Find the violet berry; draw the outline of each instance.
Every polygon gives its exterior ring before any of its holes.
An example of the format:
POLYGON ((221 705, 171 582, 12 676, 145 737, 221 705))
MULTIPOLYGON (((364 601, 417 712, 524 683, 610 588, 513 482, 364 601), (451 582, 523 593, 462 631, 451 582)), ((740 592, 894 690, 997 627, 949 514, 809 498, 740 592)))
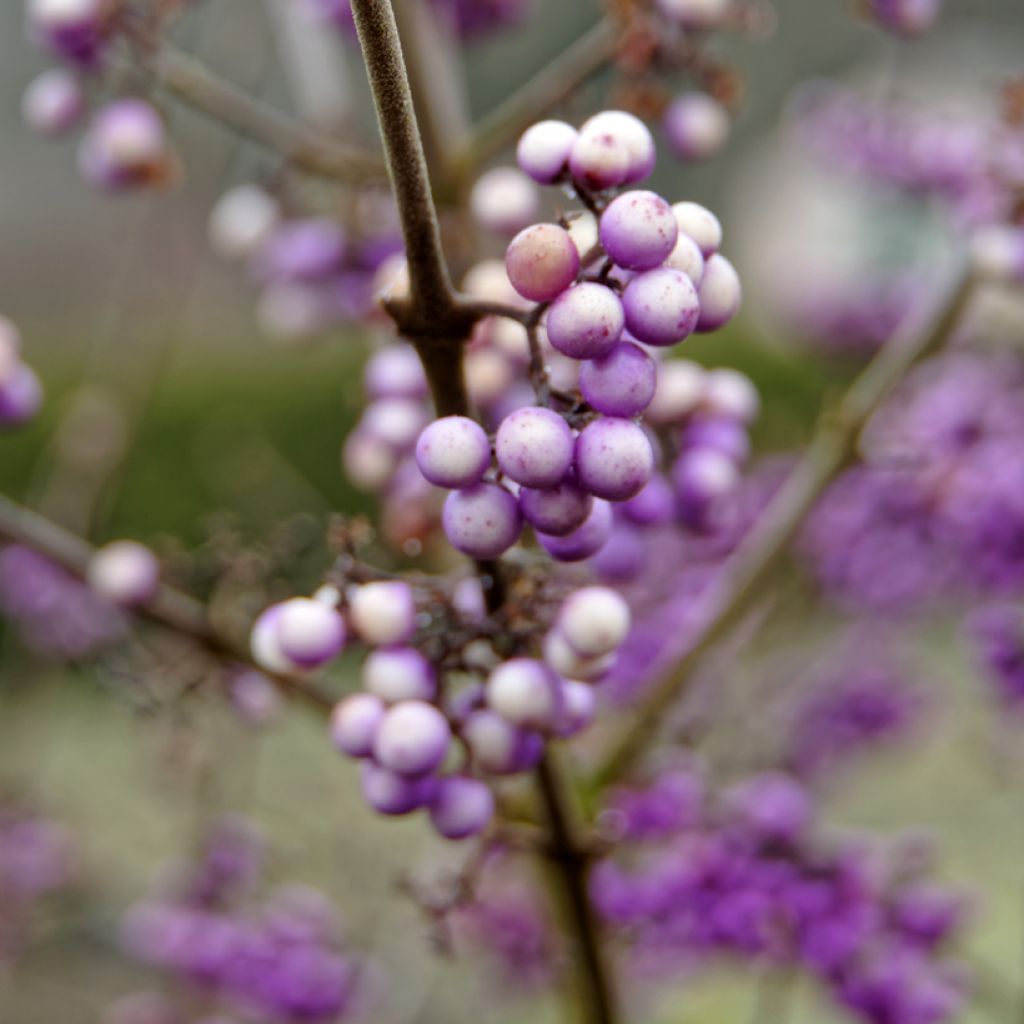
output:
POLYGON ((27 126, 39 134, 47 136, 56 136, 66 133, 77 125, 85 114, 87 102, 81 83, 76 75, 64 68, 52 68, 38 75, 25 90, 22 100, 22 115, 27 126))
POLYGON ((657 382, 657 368, 653 359, 638 346, 630 342, 620 342, 605 356, 585 362, 580 369, 579 384, 582 395, 589 405, 597 411, 610 416, 629 417, 640 414, 651 402, 655 394, 657 382))
POLYGON ((706 260, 719 250, 722 240, 722 229, 718 218, 708 209, 697 203, 684 201, 675 203, 672 208, 680 232, 692 238, 697 244, 706 260))
POLYGON ((518 143, 516 154, 519 167, 538 183, 549 184, 557 180, 564 172, 568 163, 570 153, 578 135, 577 130, 565 122, 554 120, 546 120, 533 125, 522 135, 518 143))
POLYGON ((122 540, 110 543, 99 549, 91 556, 87 571, 87 580, 92 589, 114 603, 125 606, 137 606, 150 600, 158 589, 160 572, 159 561, 150 549, 134 541, 122 540))
POLYGON ((361 788, 363 797, 367 804, 379 813, 391 816, 405 815, 428 805, 436 794, 438 782, 436 777, 409 778, 368 761, 363 763, 361 774, 361 788))
POLYGON ((518 540, 522 527, 522 517, 516 497, 497 484, 481 483, 472 487, 452 492, 445 501, 442 517, 444 531, 453 548, 473 558, 486 559, 495 558, 502 554, 518 540))
POLYGON ((553 224, 536 224, 523 230, 511 241, 506 252, 506 268, 508 277, 516 291, 525 298, 538 302, 551 301, 574 282, 580 268, 580 256, 569 234, 560 226, 553 224))
POLYGON ((634 184, 647 178, 653 171, 656 160, 656 147, 653 136, 645 124, 635 115, 619 110, 607 110, 594 115, 585 122, 580 132, 595 135, 607 134, 625 147, 628 155, 627 170, 621 184, 634 184))
POLYGON ((277 625, 277 637, 282 653, 295 664, 303 668, 314 668, 324 664, 338 655, 344 647, 347 637, 347 630, 344 620, 334 607, 324 601, 298 597, 282 603, 277 625))
POLYGON ((586 426, 576 441, 576 471, 581 486, 597 497, 612 501, 624 501, 639 493, 649 480, 654 469, 654 453, 649 439, 641 426, 631 420, 614 417, 601 417, 586 426))
POLYGON ((654 192, 641 190, 622 193, 608 205, 600 219, 599 236, 606 253, 619 267, 635 270, 648 270, 660 265, 671 253, 677 241, 678 229, 672 209, 668 203, 654 192))
POLYGON ((416 444, 415 459, 425 479, 438 486, 455 489, 471 486, 481 481, 491 461, 491 448, 486 433, 474 420, 463 416, 448 416, 435 421, 423 430, 416 444))
POLYGON ((528 406, 514 411, 504 419, 497 430, 495 448, 498 463, 503 473, 511 479, 525 486, 536 488, 554 487, 563 480, 572 464, 574 449, 574 438, 568 425, 558 413, 540 406, 528 406))
POLYGON ((591 586, 580 589, 567 597, 559 610, 556 627, 577 654, 585 658, 595 658, 607 655, 615 651, 625 639, 630 627, 631 617, 629 607, 624 598, 615 591, 603 586, 591 586))
POLYGON ((566 536, 581 526, 588 517, 594 501, 593 496, 582 489, 573 477, 568 477, 553 488, 545 489, 522 488, 519 495, 519 504, 524 518, 536 530, 552 536, 566 536))
POLYGON ((486 686, 487 705, 514 725, 533 729, 545 729, 555 725, 561 706, 561 681, 551 668, 543 662, 527 658, 514 658, 498 666, 489 676, 486 686))
POLYGON ((663 127, 668 144, 677 156, 686 161, 704 161, 715 155, 727 141, 731 125, 729 114, 723 105, 707 94, 695 91, 683 94, 670 104, 663 117, 663 127))
POLYGON ((613 513, 609 502, 596 498, 587 517, 577 529, 564 536, 553 536, 537 531, 537 539, 541 546, 557 561, 570 562, 582 561, 596 554, 606 543, 611 533, 613 524, 613 513))
POLYGON ((400 581, 381 581, 364 584, 354 588, 348 594, 348 606, 351 625, 362 640, 370 646, 385 646, 405 643, 414 635, 416 628, 416 609, 412 589, 408 584, 400 581))
POLYGON ((469 201, 470 209, 476 221, 484 228, 499 235, 511 236, 524 229, 534 222, 538 213, 539 201, 538 191, 533 181, 520 170, 510 167, 498 167, 484 173, 476 182, 471 191, 469 201))
POLYGON ((576 139, 569 156, 569 167, 573 180, 584 188, 601 191, 613 188, 629 180, 633 159, 627 144, 619 135, 606 129, 593 129, 581 132, 576 139))
POLYGON ((459 840, 478 834, 488 825, 494 815, 494 797, 488 786, 480 780, 463 775, 454 775, 440 779, 436 794, 430 804, 429 811, 431 823, 440 835, 451 840, 459 840))
POLYGON ((562 292, 551 305, 547 312, 546 325, 547 336, 553 348, 559 352, 574 359, 589 359, 606 355, 615 345, 621 336, 625 323, 623 305, 619 297, 610 287, 594 282, 582 282, 562 292))
POLYGON ((461 726, 461 735, 468 747, 475 765, 483 772, 495 775, 511 774, 526 770, 533 765, 542 741, 538 734, 525 730, 494 710, 484 707, 470 712, 461 726))
POLYGON ((354 693, 336 704, 331 714, 329 729, 332 742, 341 751, 354 758, 363 758, 371 756, 378 729, 386 711, 386 705, 380 697, 366 693, 354 693))
POLYGON ((700 314, 695 330, 700 333, 710 332, 718 329, 730 321, 739 309, 742 297, 741 286, 738 275, 730 262, 720 254, 716 254, 707 261, 699 290, 700 314))
POLYGON ((701 311, 697 290, 688 276, 680 271, 664 267, 640 273, 628 283, 622 298, 626 328, 639 341, 657 347, 665 347, 673 345, 689 336, 697 326, 701 311))
POLYGON ((396 704, 387 710, 381 722, 374 741, 373 755, 376 763, 402 776, 419 776, 433 771, 439 767, 447 755, 451 734, 447 719, 436 707, 423 701, 411 700, 396 704))
POLYGON ((410 700, 432 701, 437 693, 437 677, 433 666, 429 660, 415 648, 407 647, 379 648, 368 655, 362 667, 362 681, 366 690, 389 704, 410 700))

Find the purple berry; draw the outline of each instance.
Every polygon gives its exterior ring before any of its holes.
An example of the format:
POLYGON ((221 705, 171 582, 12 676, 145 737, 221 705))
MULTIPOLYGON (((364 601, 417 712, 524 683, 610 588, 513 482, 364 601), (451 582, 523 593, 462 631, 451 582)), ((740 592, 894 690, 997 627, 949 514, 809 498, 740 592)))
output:
POLYGON ((402 776, 371 762, 362 764, 361 785, 363 797, 367 804, 379 813, 391 816, 408 814, 429 804, 437 792, 438 780, 431 776, 413 779, 402 776))
POLYGON ((488 786, 480 780, 462 775, 455 775, 439 779, 438 790, 430 805, 429 812, 432 824, 440 835, 451 840, 459 840, 478 834, 489 824, 494 814, 494 797, 488 786))
POLYGON ((511 479, 525 486, 536 488, 554 487, 564 479, 572 464, 574 448, 574 439, 570 428, 561 416, 549 409, 537 406, 529 406, 515 410, 501 422, 496 435, 495 450, 498 463, 503 473, 511 479))
POLYGON ((594 500, 592 495, 581 489, 574 479, 568 478, 553 488, 547 489, 524 488, 520 491, 519 502, 524 518, 536 530, 552 536, 566 536, 581 526, 589 514, 594 500))
POLYGON ((365 689, 389 704, 410 700, 431 701, 437 695, 437 677, 433 666, 429 660, 414 647, 379 648, 367 656, 362 669, 362 679, 365 689))
POLYGON ((689 336, 696 327, 701 311, 697 291, 689 277, 677 270, 662 267, 639 274, 627 285, 622 299, 627 330, 638 340, 651 346, 664 347, 673 345, 689 336))
POLYGON ((711 449, 719 452, 738 464, 742 464, 748 458, 750 451, 750 442, 748 434, 742 423, 731 417, 700 417, 693 420, 683 432, 682 441, 683 448, 688 450, 700 448, 711 449))
POLYGON ((0 379, 0 426, 21 426, 33 418, 41 406, 43 399, 42 385, 36 373, 26 364, 18 360, 0 379))
POLYGON ((569 234, 560 226, 552 224, 537 224, 523 230, 511 241, 506 252, 506 268, 508 277, 516 291, 525 298, 538 302, 551 301, 574 282, 580 269, 580 256, 569 234))
POLYGON ((613 417, 601 417, 584 428, 576 442, 576 468, 580 485, 594 495, 609 501, 625 501, 640 492, 650 479, 654 468, 654 454, 649 439, 641 426, 631 420, 613 417))
POLYGON ((27 126, 41 135, 50 136, 61 135, 75 127, 85 114, 87 102, 81 83, 75 75, 63 68, 55 68, 46 71, 35 78, 26 89, 22 99, 22 115, 27 126))
POLYGON ((277 626, 277 639, 283 654, 298 666, 305 668, 312 668, 320 666, 338 655, 344 647, 347 636, 345 622, 336 610, 323 601, 307 598, 294 598, 282 604, 277 626))
POLYGON ((599 230, 600 240, 607 254, 618 266, 633 270, 647 270, 659 266, 671 253, 677 241, 678 229, 672 209, 668 203, 654 192, 638 190, 624 193, 613 200, 601 216, 599 230))
POLYGON ((700 315, 695 330, 700 333, 710 332, 718 329, 730 321, 739 309, 742 297, 740 280, 731 263, 720 254, 716 254, 707 261, 703 278, 699 289, 700 315))
POLYGON ((333 744, 341 751, 354 758, 363 758, 371 756, 378 729, 386 711, 385 704, 379 697, 364 693, 356 693, 347 697, 334 706, 330 720, 330 734, 333 744))
POLYGON ((709 159, 720 150, 728 138, 731 124, 728 112, 722 104, 707 94, 699 92, 689 92, 677 98, 665 111, 663 125, 666 138, 674 153, 683 160, 697 162, 709 159))
POLYGON ((639 493, 621 505, 621 512, 629 521, 642 526, 664 525, 672 520, 675 507, 675 497, 671 486, 663 475, 655 474, 639 493))
POLYGON ((688 235, 680 231, 674 248, 664 262, 664 266, 680 271, 688 276, 695 286, 699 287, 704 274, 705 266, 705 260, 700 247, 696 241, 688 235))
POLYGON ((519 170, 511 167, 497 167, 483 174, 474 185, 470 195, 470 208, 476 221, 487 230, 507 238, 528 227, 537 218, 539 203, 538 191, 533 181, 519 170))
POLYGON ((672 207, 680 233, 687 235, 695 241, 706 259, 715 254, 722 242, 722 229, 718 218, 710 211, 699 204, 692 202, 676 202, 672 207))
POLYGON ((629 342, 620 342, 606 356, 583 363, 579 376, 579 386, 584 399, 598 412, 611 416, 630 417, 643 412, 654 398, 657 381, 657 368, 653 359, 637 345, 629 342))
POLYGON ((421 361, 412 346, 404 343, 387 345, 376 352, 369 358, 364 369, 364 388, 369 399, 399 398, 424 399, 429 395, 428 385, 421 361))
POLYGON ((597 708, 595 693, 593 687, 582 682, 574 680, 565 680, 562 685, 563 693, 563 710, 555 730, 560 738, 568 738, 576 735, 585 730, 594 720, 597 708))
POLYGON ((419 776, 433 771, 439 767, 447 755, 451 734, 447 718, 435 707, 427 702, 410 700, 394 705, 386 712, 375 737, 373 755, 378 764, 402 776, 419 776))
POLYGON ((498 666, 489 676, 486 687, 487 703, 490 708, 515 725, 533 729, 545 729, 554 726, 561 708, 561 681, 551 668, 543 662, 527 658, 514 658, 498 666))
POLYGON ((556 560, 566 562, 577 562, 591 557, 599 551, 607 541, 611 533, 613 524, 613 515, 611 507, 605 500, 595 500, 588 516, 581 526, 568 535, 562 536, 551 536, 537 531, 537 539, 541 546, 556 560))
POLYGON ((602 549, 591 559, 589 564, 598 578, 608 582, 625 583, 638 579, 648 567, 650 550, 640 529, 621 521, 615 523, 610 537, 602 549))
POLYGON ((596 658, 584 658, 575 651, 558 629, 554 627, 545 636, 543 642, 543 654, 545 662, 564 678, 591 682, 598 679, 606 673, 615 661, 615 655, 608 655, 596 658))
POLYGON ((569 168, 575 182, 587 189, 601 191, 621 185, 629 179, 633 160, 627 143, 617 133, 600 128, 582 131, 574 142, 569 158, 569 168))
POLYGON ((591 586, 580 589, 567 597, 559 610, 556 627, 577 654, 584 658, 598 658, 614 652, 626 638, 631 624, 630 609, 624 598, 614 590, 601 586, 591 586))
POLYGON ((547 184, 554 182, 563 174, 568 163, 570 153, 578 136, 576 129, 564 122, 556 120, 546 120, 533 125, 520 138, 517 148, 517 161, 521 169, 538 183, 547 184))
POLYGON ((154 107, 144 100, 129 97, 112 101, 94 116, 79 147, 79 165, 85 179, 99 188, 115 190, 162 183, 171 169, 171 160, 163 120, 154 107))
POLYGON ((574 359, 596 358, 607 354, 617 343, 622 333, 625 321, 622 302, 612 289, 595 282, 583 282, 563 292, 552 304, 547 314, 546 325, 548 340, 557 351, 574 359))
POLYGON ((425 478, 437 486, 449 488, 462 488, 471 486, 481 481, 491 461, 490 443, 484 430, 473 420, 463 416, 449 416, 435 421, 426 427, 419 436, 415 451, 416 462, 425 478))
POLYGON ((598 113, 584 123, 581 132, 592 134, 608 134, 624 146, 628 154, 628 166, 621 184, 633 184, 643 180, 652 173, 656 160, 656 145, 650 131, 640 119, 626 111, 610 110, 598 113))
POLYGON ((482 483, 470 488, 452 492, 445 502, 442 520, 445 533, 453 547, 472 558, 487 559, 498 557, 517 541, 522 529, 522 520, 518 502, 514 496, 496 484, 482 483))
POLYGON ((365 584, 352 589, 348 594, 349 614, 352 626, 363 642, 371 646, 387 646, 405 643, 414 635, 416 628, 416 611, 413 593, 408 584, 398 581, 382 581, 365 584))
POLYGON ((483 772, 495 775, 511 774, 523 771, 533 766, 540 738, 536 733, 525 731, 494 710, 487 708, 480 708, 469 713, 461 727, 461 734, 469 748, 474 764, 483 772))
POLYGON ((124 540, 110 543, 95 552, 90 561, 87 574, 88 581, 93 590, 117 604, 125 606, 135 606, 146 603, 153 597, 159 586, 160 568, 158 559, 150 549, 136 542, 124 540))

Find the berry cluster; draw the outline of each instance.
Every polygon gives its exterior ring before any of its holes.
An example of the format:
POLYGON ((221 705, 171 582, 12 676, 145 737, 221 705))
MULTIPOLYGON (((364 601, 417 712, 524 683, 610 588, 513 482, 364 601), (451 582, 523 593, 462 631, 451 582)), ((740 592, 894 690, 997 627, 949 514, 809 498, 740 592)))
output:
MULTIPOLYGON (((639 182, 653 171, 654 141, 641 121, 621 111, 608 111, 591 118, 579 131, 564 122, 542 121, 523 134, 516 152, 521 169, 538 182, 566 184, 592 208, 597 237, 569 222, 535 224, 520 231, 507 247, 505 282, 491 265, 478 267, 466 290, 507 301, 510 283, 515 303, 536 302, 521 324, 505 329, 486 324, 470 351, 467 370, 471 395, 481 397, 481 355, 500 367, 485 410, 497 424, 493 444, 481 426, 464 416, 446 417, 425 427, 416 444, 416 462, 427 481, 450 490, 442 521, 448 539, 459 551, 479 559, 496 558, 518 541, 524 522, 532 526, 542 547, 555 559, 574 562, 595 555, 607 542, 613 520, 612 506, 635 499, 650 483, 658 462, 651 434, 639 418, 651 407, 662 424, 670 424, 679 401, 679 376, 701 372, 658 361, 659 354, 694 333, 719 329, 735 314, 740 302, 740 282, 730 263, 718 253, 722 229, 713 214, 694 203, 670 204, 653 192, 635 189, 615 194, 616 189, 639 182), (506 374, 517 366, 534 370, 535 401, 511 407, 506 374), (558 361, 559 389, 538 378, 537 358, 558 361)), ((679 472, 684 493, 714 474, 690 456, 679 472)), ((700 385, 691 384, 686 415, 700 402, 700 385)))
POLYGON ((543 754, 545 738, 568 738, 589 725, 595 713, 595 692, 585 681, 597 680, 609 667, 630 626, 630 612, 624 599, 605 587, 583 587, 563 599, 544 641, 542 658, 516 657, 501 659, 487 643, 481 595, 467 595, 463 584, 449 595, 450 614, 467 628, 457 659, 433 659, 423 652, 427 637, 418 627, 432 616, 418 613, 416 592, 404 581, 376 581, 353 586, 344 595, 344 615, 337 605, 342 595, 328 585, 312 598, 294 598, 266 609, 252 628, 252 651, 257 662, 270 672, 301 672, 322 666, 340 654, 352 636, 369 649, 361 667, 362 690, 342 700, 331 715, 331 737, 340 751, 363 762, 362 788, 365 801, 380 814, 401 815, 425 808, 439 835, 457 840, 483 831, 494 813, 494 797, 482 776, 510 775, 534 768, 543 754))
POLYGON ((285 339, 300 339, 348 321, 369 319, 374 309, 379 272, 402 247, 391 199, 371 189, 360 193, 353 202, 350 223, 345 231, 335 217, 287 215, 282 200, 257 185, 238 185, 225 192, 212 209, 208 226, 209 245, 225 260, 246 265, 260 292, 256 315, 267 333, 285 339))
POLYGON ((114 1004, 111 1021, 192 1020, 184 1008, 199 997, 213 1010, 280 1024, 303 1022, 327 1024, 343 1018, 365 999, 369 965, 347 948, 336 908, 319 891, 296 885, 281 886, 261 900, 253 900, 254 890, 263 873, 262 842, 252 826, 237 818, 219 819, 207 834, 201 855, 193 862, 176 866, 159 888, 129 909, 122 922, 121 939, 127 954, 168 974, 182 1002, 140 993, 114 1004), (136 1017, 127 1011, 138 1006, 161 1007, 156 1017, 136 1017))

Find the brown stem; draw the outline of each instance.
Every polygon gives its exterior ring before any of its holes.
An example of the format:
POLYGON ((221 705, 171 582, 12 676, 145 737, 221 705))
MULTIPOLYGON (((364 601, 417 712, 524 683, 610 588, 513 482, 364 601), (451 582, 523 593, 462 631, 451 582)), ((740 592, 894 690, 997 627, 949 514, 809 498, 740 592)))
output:
POLYGON ((575 960, 580 982, 579 987, 586 1024, 614 1024, 617 1018, 610 973, 603 956, 599 923, 594 912, 588 889, 589 854, 585 845, 579 842, 571 810, 558 769, 548 752, 537 768, 538 788, 549 827, 548 855, 559 882, 559 890, 564 896, 565 910, 575 942, 575 960))
MULTIPOLYGON (((90 544, 42 516, 0 494, 0 539, 27 546, 81 579, 85 578, 95 550, 90 544)), ((132 610, 135 614, 189 638, 218 657, 235 662, 254 664, 246 647, 219 633, 210 623, 205 605, 189 596, 167 585, 160 585, 152 599, 132 610)), ((274 679, 286 694, 292 693, 321 710, 333 708, 334 698, 320 690, 308 680, 297 677, 270 674, 258 666, 260 671, 274 679)))
POLYGON ((727 559, 702 607, 701 625, 688 651, 651 692, 632 720, 626 726, 593 777, 594 792, 625 776, 649 746, 653 735, 687 686, 699 661, 744 617, 786 553, 803 520, 828 485, 855 458, 859 437, 868 420, 916 362, 944 344, 957 326, 973 294, 973 280, 964 271, 941 303, 922 323, 917 317, 889 342, 856 379, 831 414, 825 416, 805 454, 736 551, 727 559))
POLYGON ((358 183, 385 178, 385 168, 379 157, 359 147, 332 139, 323 133, 256 99, 240 87, 212 73, 200 62, 166 44, 154 45, 151 40, 133 31, 135 42, 134 53, 139 67, 155 84, 201 113, 216 120, 238 133, 280 154, 294 166, 313 174, 347 183, 358 183))

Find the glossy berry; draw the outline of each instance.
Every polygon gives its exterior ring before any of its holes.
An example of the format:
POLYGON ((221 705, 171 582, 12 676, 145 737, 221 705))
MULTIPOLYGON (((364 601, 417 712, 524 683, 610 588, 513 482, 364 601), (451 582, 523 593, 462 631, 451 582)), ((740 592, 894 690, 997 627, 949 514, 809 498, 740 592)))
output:
POLYGON ((581 486, 597 497, 612 501, 625 501, 640 492, 649 480, 654 468, 654 454, 649 440, 642 427, 631 420, 613 417, 602 417, 587 425, 578 437, 576 445, 576 472, 581 486))
POLYGON ((419 776, 433 771, 439 767, 447 754, 451 736, 448 721, 434 705, 421 701, 405 701, 389 708, 380 724, 374 743, 373 757, 378 764, 400 775, 407 776, 419 776))
POLYGON ((585 188, 598 191, 608 190, 624 183, 629 179, 633 160, 627 144, 616 132, 598 128, 581 132, 574 143, 569 158, 569 167, 573 180, 585 188))
POLYGON ((594 688, 582 682, 572 679, 563 681, 563 709, 556 727, 557 736, 567 738, 577 735, 591 725, 596 715, 597 706, 594 688))
POLYGON ((211 246, 218 255, 227 260, 244 260, 253 258, 272 236, 280 221, 281 211, 277 200, 263 189, 253 185, 238 185, 223 194, 212 209, 207 226, 207 234, 211 246))
POLYGON ((497 558, 518 540, 522 527, 522 518, 516 498, 505 489, 495 484, 483 483, 473 487, 452 492, 445 502, 442 519, 444 531, 452 546, 471 557, 481 559, 497 558))
POLYGON ((700 247, 696 241, 688 235, 680 231, 673 249, 664 262, 664 266, 680 271, 690 278, 694 285, 699 287, 704 274, 705 260, 700 247))
POLYGON ((274 604, 265 609, 256 619, 250 632, 250 650, 256 664, 268 672, 284 674, 294 671, 297 667, 284 653, 280 645, 277 630, 282 608, 282 604, 274 604))
POLYGON ((722 229, 718 218, 709 210, 696 202, 676 202, 672 207, 680 233, 687 235, 695 241, 706 259, 718 251, 722 241, 722 229))
POLYGON ((399 581, 380 581, 361 585, 352 589, 348 594, 349 615, 352 626, 363 642, 371 646, 385 646, 405 643, 414 635, 416 628, 416 609, 412 590, 407 583, 399 581))
POLYGON ((470 209, 476 221, 485 229, 507 238, 524 229, 534 222, 538 214, 539 200, 538 191, 533 181, 520 170, 510 167, 497 167, 483 174, 474 185, 469 198, 470 209))
POLYGON ((654 474, 646 486, 636 495, 621 505, 620 509, 623 516, 629 521, 641 526, 656 526, 668 524, 673 518, 675 506, 675 497, 671 486, 662 474, 654 474))
POLYGON ((294 663, 304 668, 312 668, 323 664, 338 655, 343 648, 347 637, 345 622, 337 611, 325 602, 308 598, 295 598, 282 603, 277 628, 277 636, 282 652, 294 663))
POLYGON ((109 543, 95 552, 90 560, 87 572, 87 579, 93 590, 117 604, 125 606, 136 606, 149 601, 158 589, 160 572, 159 561, 150 549, 134 541, 123 540, 109 543))
POLYGON ((729 368, 710 370, 705 377, 701 406, 703 411, 713 417, 729 418, 748 425, 758 416, 760 400, 756 389, 750 379, 740 372, 729 368))
POLYGON ((580 268, 579 254, 568 233, 556 224, 537 224, 523 230, 511 241, 506 252, 506 268, 509 279, 516 291, 525 298, 538 302, 551 301, 574 282, 580 268))
POLYGON ((533 125, 520 137, 516 154, 519 167, 538 183, 548 184, 557 180, 567 168, 570 153, 578 135, 577 129, 566 123, 556 120, 546 120, 533 125))
POLYGON ((653 171, 656 160, 656 147, 653 136, 645 124, 633 114, 618 110, 609 110, 598 113, 587 120, 581 128, 581 132, 596 135, 607 134, 625 147, 628 155, 628 162, 625 176, 622 180, 622 184, 634 184, 647 178, 653 171))
POLYGON ((420 470, 426 479, 437 486, 449 488, 469 487, 481 481, 492 460, 490 443, 484 430, 473 420, 463 416, 450 416, 436 420, 423 430, 416 444, 415 457, 420 470))
POLYGON ((496 435, 495 450, 498 463, 503 473, 511 479, 525 486, 536 488, 554 487, 563 480, 572 464, 574 449, 574 438, 565 420, 558 414, 544 407, 528 406, 514 411, 501 422, 496 435))
POLYGON ((561 293, 548 310, 546 324, 547 338, 555 350, 574 359, 590 359, 606 355, 615 345, 621 336, 625 322, 623 306, 619 296, 610 288, 595 282, 582 282, 561 293))
POLYGON ((565 599, 558 613, 557 628, 577 654, 585 658, 595 658, 607 655, 615 651, 625 639, 630 627, 631 617, 629 607, 624 598, 615 591, 603 586, 593 586, 580 589, 565 599))
POLYGON ((583 363, 579 376, 579 385, 583 397, 592 408, 601 413, 617 417, 630 417, 640 414, 651 402, 655 394, 657 379, 657 368, 653 359, 638 346, 630 342, 620 342, 606 356, 583 363))
POLYGON ((492 709, 484 707, 470 712, 463 723, 460 732, 470 751, 474 764, 482 771, 488 774, 499 775, 511 774, 527 770, 535 764, 543 747, 542 738, 537 734, 523 729, 492 709))
POLYGON ((368 655, 362 666, 362 680, 365 690, 389 704, 410 700, 432 701, 437 693, 437 679, 435 669, 429 660, 415 648, 406 647, 379 648, 368 655))
POLYGON ((545 729, 554 726, 561 708, 560 680, 550 667, 542 662, 527 658, 514 658, 498 666, 489 676, 486 686, 486 699, 489 707, 515 725, 535 729, 545 729))
POLYGON ((87 102, 80 80, 72 73, 62 68, 54 68, 43 72, 32 81, 24 92, 22 100, 22 115, 26 125, 32 130, 44 136, 56 136, 64 134, 76 126, 85 114, 87 102))
POLYGON ((488 825, 494 814, 494 798, 488 786, 480 780, 462 775, 452 775, 439 780, 438 790, 430 805, 429 812, 431 823, 440 835, 450 840, 459 840, 478 834, 488 825))
POLYGON ((519 495, 519 502, 524 518, 535 530, 554 536, 566 536, 581 526, 589 515, 594 501, 592 495, 585 491, 570 476, 551 489, 522 488, 519 495))
POLYGON ((675 246, 678 234, 678 228, 670 205, 654 192, 637 190, 624 193, 612 200, 601 216, 599 227, 599 237, 607 255, 620 267, 635 270, 651 269, 663 263, 675 246))
POLYGON ((428 805, 437 793, 438 781, 436 777, 411 778, 403 776, 371 762, 362 764, 361 787, 363 797, 367 804, 379 813, 391 816, 408 814, 428 805))
POLYGON ((717 330, 731 320, 740 307, 742 296, 740 280, 731 263, 720 254, 716 254, 707 261, 703 278, 699 289, 700 313, 696 328, 696 332, 703 333, 717 330))
POLYGON ((598 499, 593 502, 589 515, 580 527, 565 536, 551 536, 538 531, 537 539, 541 546, 557 561, 568 562, 582 561, 596 554, 606 543, 611 533, 613 522, 613 515, 611 507, 606 501, 598 499))
POLYGON ((712 97, 700 92, 689 92, 675 99, 666 110, 663 119, 663 127, 668 144, 677 156, 684 160, 694 162, 705 161, 717 154, 727 141, 731 126, 730 117, 724 106, 712 97))
POLYGON ((331 714, 329 729, 332 742, 343 753, 356 758, 363 758, 371 756, 378 729, 386 711, 385 702, 373 694, 355 693, 336 704, 331 714))
POLYGON ((659 348, 673 345, 689 336, 697 326, 700 310, 698 293, 689 277, 677 270, 662 267, 639 274, 628 284, 622 297, 626 327, 637 340, 659 348))
POLYGON ((614 654, 591 658, 586 658, 578 654, 568 642, 559 629, 553 627, 545 636, 543 642, 543 656, 546 663, 565 679, 593 682, 605 675, 616 659, 614 654))

